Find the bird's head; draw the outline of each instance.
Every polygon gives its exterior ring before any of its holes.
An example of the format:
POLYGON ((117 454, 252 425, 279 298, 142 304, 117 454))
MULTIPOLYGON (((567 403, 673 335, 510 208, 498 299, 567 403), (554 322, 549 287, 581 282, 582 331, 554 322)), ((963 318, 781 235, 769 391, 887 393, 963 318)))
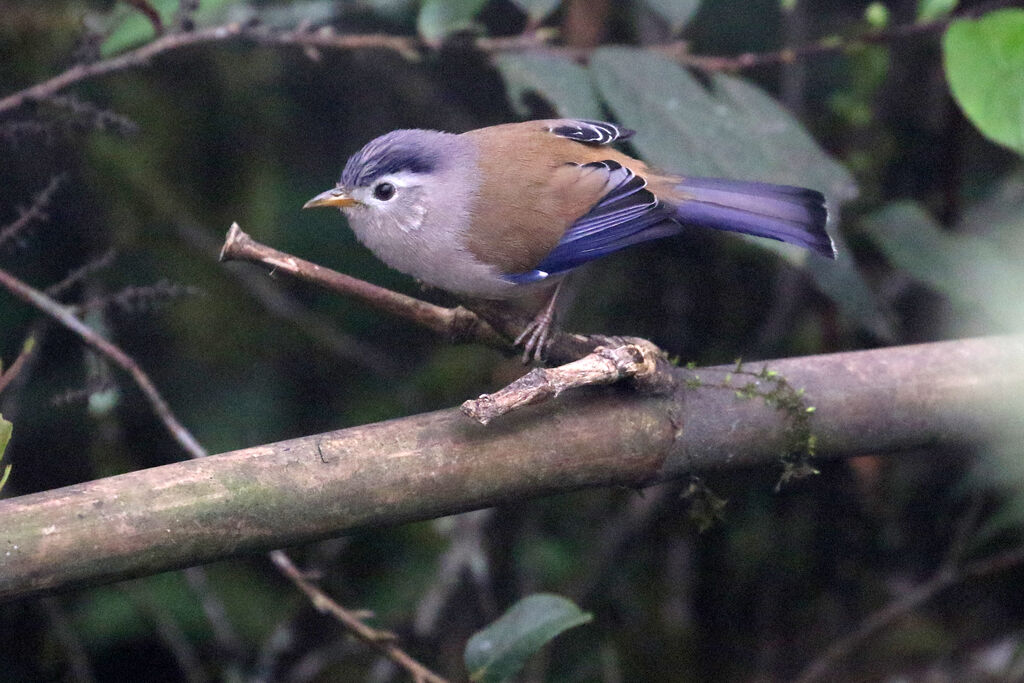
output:
POLYGON ((418 130, 397 130, 372 140, 348 160, 337 185, 307 201, 303 208, 322 207, 337 207, 348 215, 354 229, 359 232, 363 229, 415 231, 421 227, 432 201, 444 201, 445 193, 443 182, 448 161, 445 149, 452 144, 453 135, 436 131, 418 130))

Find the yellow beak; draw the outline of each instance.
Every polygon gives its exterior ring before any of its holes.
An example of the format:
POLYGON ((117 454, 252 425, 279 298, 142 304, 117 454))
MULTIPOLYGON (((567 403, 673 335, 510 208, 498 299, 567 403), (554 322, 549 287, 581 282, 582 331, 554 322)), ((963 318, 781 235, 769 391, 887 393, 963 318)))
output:
POLYGON ((342 188, 335 188, 324 192, 316 196, 305 203, 302 208, 304 209, 316 207, 334 207, 343 208, 352 206, 360 203, 351 197, 342 188))

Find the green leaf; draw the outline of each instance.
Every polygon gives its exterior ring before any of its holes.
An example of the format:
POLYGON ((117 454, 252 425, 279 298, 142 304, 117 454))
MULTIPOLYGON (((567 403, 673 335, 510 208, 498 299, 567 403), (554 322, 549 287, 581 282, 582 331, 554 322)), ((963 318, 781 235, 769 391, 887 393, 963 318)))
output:
MULTIPOLYGON (((801 124, 770 96, 745 80, 723 74, 713 74, 707 87, 676 63, 647 51, 628 48, 601 48, 592 55, 590 69, 598 89, 620 123, 639 132, 631 141, 643 157, 658 167, 692 175, 756 180, 821 189, 829 199, 830 212, 837 218, 839 203, 857 196, 856 185, 848 170, 822 150, 801 124)), ((855 266, 834 221, 829 225, 840 254, 836 262, 810 257, 804 250, 772 241, 750 238, 753 242, 784 256, 788 261, 806 268, 821 291, 833 299, 844 313, 884 340, 892 338, 892 324, 855 266)))
MULTIPOLYGON (((2 459, 13 432, 13 427, 12 423, 4 419, 0 413, 0 461, 2 459)), ((2 490, 8 479, 11 469, 11 465, 7 464, 0 472, 0 490, 2 490)))
POLYGON ((668 24, 673 34, 679 34, 699 8, 701 0, 644 0, 645 4, 668 24))
POLYGON ((919 0, 918 4, 917 19, 917 23, 924 23, 934 21, 946 16, 954 10, 958 4, 958 0, 919 0))
POLYGON ((754 85, 733 76, 713 74, 708 88, 673 61, 648 51, 618 47, 598 49, 591 58, 591 71, 598 89, 621 123, 639 131, 633 142, 646 159, 659 166, 697 175, 729 177, 804 185, 821 190, 835 199, 844 200, 857 196, 856 184, 844 167, 826 154, 800 124, 778 103, 754 85))
POLYGON ((517 673, 531 656, 547 643, 565 630, 587 623, 592 620, 592 615, 581 611, 571 600, 552 594, 535 594, 520 600, 497 620, 471 637, 466 646, 464 658, 471 680, 484 683, 495 683, 506 680, 517 673))
POLYGON ((535 93, 551 104, 559 116, 598 119, 602 117, 601 108, 587 70, 573 61, 561 57, 532 53, 511 53, 497 56, 494 60, 494 64, 504 79, 509 98, 517 113, 523 116, 531 115, 531 110, 523 97, 529 93, 535 93))
POLYGON ((531 22, 535 23, 539 23, 555 10, 560 4, 561 0, 513 0, 514 4, 527 15, 531 22))
POLYGON ((965 311, 982 311, 999 331, 1024 328, 1024 302, 1019 295, 1024 289, 1024 268, 1014 250, 1006 250, 992 240, 969 234, 954 234, 946 232, 916 203, 907 201, 890 204, 866 219, 864 225, 868 235, 880 248, 893 266, 943 294, 965 311))
POLYGON ((887 6, 881 2, 872 2, 865 10, 864 15, 865 19, 872 28, 879 30, 884 28, 889 25, 890 19, 890 13, 887 6))
MULTIPOLYGON (((101 55, 106 57, 139 45, 153 39, 155 35, 155 31, 150 20, 140 12, 120 2, 107 19, 111 29, 109 34, 100 49, 101 55)), ((240 3, 236 0, 202 0, 199 11, 195 14, 196 25, 201 26, 210 25, 222 17, 227 6, 240 3)), ((179 0, 149 0, 149 4, 158 12, 164 27, 170 27, 179 6, 179 0)))
POLYGON ((951 23, 943 38, 943 51, 946 75, 954 98, 969 120, 987 137, 1020 153, 1024 153, 1024 9, 1006 9, 989 13, 978 19, 958 19, 951 23))
POLYGON ((0 413, 0 457, 1 459, 9 442, 12 435, 13 429, 12 423, 2 418, 4 417, 0 413))
POLYGON ((434 45, 440 44, 449 35, 472 27, 474 18, 486 2, 486 0, 425 0, 420 10, 417 20, 417 30, 422 39, 429 44, 434 45))

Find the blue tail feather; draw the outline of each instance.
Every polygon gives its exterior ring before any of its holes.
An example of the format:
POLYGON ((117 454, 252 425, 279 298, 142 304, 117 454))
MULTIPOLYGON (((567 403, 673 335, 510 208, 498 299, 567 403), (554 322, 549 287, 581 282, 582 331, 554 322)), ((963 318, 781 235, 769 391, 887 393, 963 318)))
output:
POLYGON ((675 188, 681 198, 676 205, 674 217, 681 223, 746 234, 778 240, 800 246, 830 258, 835 258, 835 247, 825 228, 828 217, 824 196, 819 192, 810 189, 753 182, 711 178, 689 178, 675 188))

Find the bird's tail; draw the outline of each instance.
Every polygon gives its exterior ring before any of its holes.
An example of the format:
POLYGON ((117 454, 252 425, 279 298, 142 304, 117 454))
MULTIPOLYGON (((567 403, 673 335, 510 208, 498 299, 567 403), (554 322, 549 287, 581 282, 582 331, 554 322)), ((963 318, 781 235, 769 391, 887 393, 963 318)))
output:
POLYGON ((678 194, 675 218, 682 223, 770 238, 800 246, 829 258, 836 258, 834 245, 825 228, 828 216, 823 195, 817 191, 803 188, 762 183, 712 178, 688 178, 674 188, 678 194))

